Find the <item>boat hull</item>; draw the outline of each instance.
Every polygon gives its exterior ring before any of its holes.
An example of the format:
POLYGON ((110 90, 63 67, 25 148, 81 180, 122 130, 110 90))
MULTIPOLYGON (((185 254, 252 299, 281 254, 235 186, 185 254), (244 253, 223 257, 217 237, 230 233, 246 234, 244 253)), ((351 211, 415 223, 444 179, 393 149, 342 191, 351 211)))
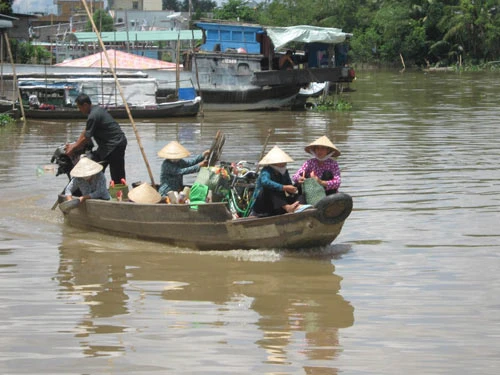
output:
MULTIPOLYGON (((131 114, 134 119, 165 118, 172 117, 187 117, 196 116, 199 112, 201 100, 199 98, 192 100, 181 101, 166 103, 148 107, 129 107, 131 114)), ((51 120, 60 119, 86 119, 87 116, 81 113, 78 109, 74 108, 56 107, 56 109, 49 109, 45 110, 28 108, 24 110, 26 118, 51 120)), ((106 108, 109 113, 116 119, 129 119, 128 113, 124 106, 119 108, 106 108)))
POLYGON ((195 209, 187 205, 159 204, 140 204, 129 202, 90 200, 74 209, 64 213, 65 221, 68 225, 84 229, 101 231, 111 234, 156 241, 171 245, 203 250, 306 248, 328 246, 339 234, 352 209, 352 198, 347 194, 339 193, 334 196, 326 197, 322 205, 297 213, 261 218, 251 218, 233 219, 225 204, 219 203, 201 204, 195 209))

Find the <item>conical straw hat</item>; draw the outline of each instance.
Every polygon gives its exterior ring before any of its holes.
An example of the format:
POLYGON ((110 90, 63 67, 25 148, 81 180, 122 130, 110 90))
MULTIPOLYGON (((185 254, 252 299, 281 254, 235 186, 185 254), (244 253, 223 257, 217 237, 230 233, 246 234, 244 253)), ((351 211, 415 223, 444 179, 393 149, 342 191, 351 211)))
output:
POLYGON ((333 157, 337 157, 341 155, 340 151, 326 136, 322 136, 307 146, 305 148, 306 153, 311 153, 311 149, 315 146, 321 146, 328 147, 331 151, 329 152, 333 152, 333 157))
POLYGON ((278 146, 274 146, 263 158, 259 163, 259 165, 268 165, 284 163, 292 162, 293 160, 288 154, 281 150, 278 146))
POLYGON ((153 204, 160 202, 162 196, 149 184, 145 182, 140 185, 132 189, 128 194, 128 199, 136 203, 153 204))
POLYGON ((179 143, 176 141, 172 141, 165 146, 159 151, 157 155, 160 157, 167 159, 175 159, 173 160, 181 159, 190 155, 191 155, 191 153, 179 143))
POLYGON ((103 166, 100 164, 92 160, 87 157, 83 156, 73 168, 70 172, 71 177, 81 177, 83 178, 92 176, 98 173, 103 170, 103 166))

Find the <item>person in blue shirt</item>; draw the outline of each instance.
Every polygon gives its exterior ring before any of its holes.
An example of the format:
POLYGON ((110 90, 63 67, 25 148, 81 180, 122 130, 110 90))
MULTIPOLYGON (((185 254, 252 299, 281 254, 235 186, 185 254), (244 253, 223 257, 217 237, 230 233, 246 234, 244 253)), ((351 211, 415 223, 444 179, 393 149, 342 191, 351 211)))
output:
POLYGON ((299 212, 310 206, 308 205, 301 205, 298 200, 298 191, 297 187, 293 185, 287 167, 287 163, 294 161, 291 157, 283 151, 278 146, 274 146, 264 158, 258 164, 264 167, 260 172, 256 183, 256 187, 253 196, 254 203, 250 216, 255 216, 259 217, 272 216, 288 213, 299 212))
POLYGON ((99 199, 108 200, 111 198, 107 187, 106 179, 103 172, 103 166, 84 156, 83 156, 73 168, 70 173, 71 179, 64 192, 66 200, 72 200, 74 194, 80 194, 77 196, 81 203, 87 199, 99 199))
POLYGON ((190 158, 191 153, 176 141, 172 141, 160 150, 157 155, 160 157, 166 159, 161 163, 160 184, 158 191, 163 197, 170 191, 180 192, 183 188, 183 176, 187 174, 196 173, 203 167, 207 166, 208 162, 207 158, 209 154, 209 150, 204 151, 203 153, 190 158))

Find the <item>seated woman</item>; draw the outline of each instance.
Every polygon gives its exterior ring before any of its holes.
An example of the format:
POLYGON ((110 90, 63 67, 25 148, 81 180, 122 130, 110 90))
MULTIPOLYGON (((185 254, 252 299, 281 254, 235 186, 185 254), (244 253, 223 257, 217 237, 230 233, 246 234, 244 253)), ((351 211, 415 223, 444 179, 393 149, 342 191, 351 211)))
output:
POLYGON ((274 147, 258 164, 264 166, 259 175, 253 197, 254 203, 252 212, 250 216, 256 216, 260 217, 280 215, 286 213, 298 212, 307 207, 302 207, 297 200, 297 189, 292 183, 287 168, 287 163, 294 161, 291 157, 283 151, 277 146, 274 147))
POLYGON ((323 186, 327 195, 336 193, 340 186, 341 182, 340 170, 337 162, 334 158, 340 156, 341 152, 336 147, 326 136, 322 136, 304 148, 306 152, 312 156, 312 158, 306 161, 293 176, 292 179, 295 184, 302 184, 306 178, 314 178, 323 186))
POLYGON ((79 191, 80 195, 78 197, 81 203, 82 202, 87 199, 97 199, 108 200, 111 198, 107 187, 106 179, 103 172, 103 166, 100 164, 84 156, 82 156, 78 162, 70 172, 71 179, 64 192, 67 201, 73 199, 73 194, 75 194, 79 191))
POLYGON ((191 158, 186 158, 192 154, 176 141, 172 141, 164 147, 158 152, 158 156, 164 158, 161 168, 159 193, 164 197, 170 191, 174 191, 178 192, 182 190, 183 186, 183 175, 198 172, 200 168, 208 165, 208 161, 206 159, 209 154, 209 150, 204 151, 203 153, 191 158))

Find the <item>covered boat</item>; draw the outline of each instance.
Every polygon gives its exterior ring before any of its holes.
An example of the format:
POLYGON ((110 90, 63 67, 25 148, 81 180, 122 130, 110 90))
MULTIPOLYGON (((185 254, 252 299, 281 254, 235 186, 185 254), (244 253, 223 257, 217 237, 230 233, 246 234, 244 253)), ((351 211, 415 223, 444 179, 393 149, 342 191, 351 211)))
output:
MULTIPOLYGON (((307 95, 298 95, 300 90, 312 82, 322 83, 330 82, 334 85, 349 84, 355 77, 354 70, 347 65, 347 40, 353 35, 336 28, 327 28, 302 25, 287 27, 265 27, 260 25, 228 22, 196 22, 196 26, 203 30, 203 42, 198 51, 184 54, 184 74, 195 73, 206 110, 214 111, 258 110, 303 107, 307 95), (304 50, 293 54, 295 69, 279 69, 279 61, 283 48, 299 46, 304 50)), ((159 92, 168 92, 172 89, 166 85, 160 85, 159 92)))
MULTIPOLYGON (((262 249, 292 249, 328 246, 340 233, 346 218, 350 215, 352 208, 352 197, 344 193, 337 193, 324 198, 313 207, 300 212, 262 218, 252 217, 234 219, 226 203, 211 203, 191 205, 187 204, 145 204, 121 201, 87 200, 74 209, 63 210, 65 221, 68 225, 84 229, 100 231, 110 234, 162 242, 171 245, 201 250, 262 249)), ((65 198, 60 196, 60 203, 65 198)))
MULTIPOLYGON (((78 77, 48 77, 44 79, 24 77, 18 79, 18 84, 23 100, 26 117, 36 119, 83 119, 87 117, 79 112, 74 102, 77 96, 81 93, 88 94, 94 104, 99 105, 107 109, 112 116, 117 119, 128 119, 128 114, 115 82, 114 78, 104 77, 78 77)), ((179 88, 176 97, 159 103, 156 96, 157 86, 157 80, 153 78, 132 78, 118 78, 130 111, 134 118, 155 118, 197 116, 201 103, 201 98, 197 96, 191 82, 188 87, 179 88)))

